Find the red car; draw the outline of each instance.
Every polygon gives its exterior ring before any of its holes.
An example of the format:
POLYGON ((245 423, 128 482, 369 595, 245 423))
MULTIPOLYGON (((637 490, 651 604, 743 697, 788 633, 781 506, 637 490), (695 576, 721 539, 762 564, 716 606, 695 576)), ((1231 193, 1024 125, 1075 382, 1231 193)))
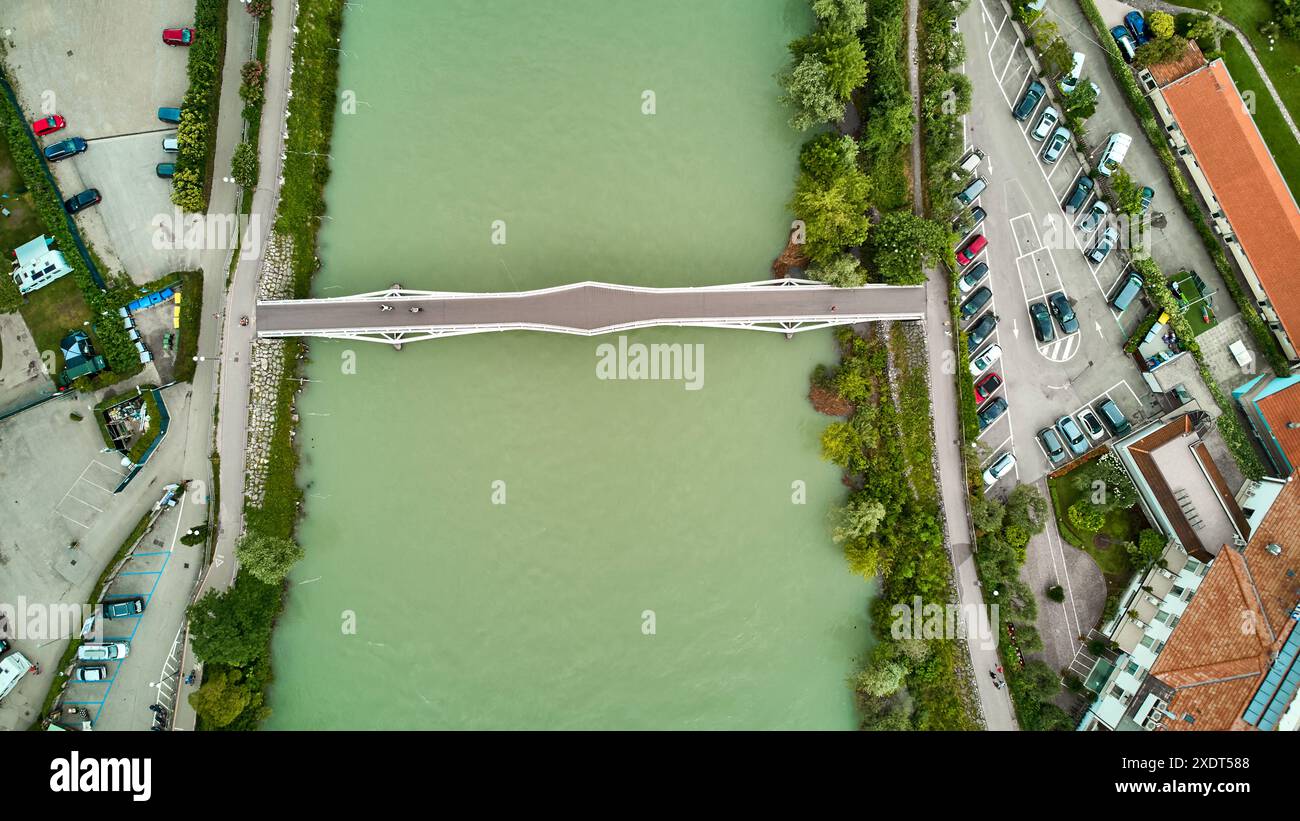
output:
POLYGON ((995 372, 990 372, 975 384, 974 391, 977 403, 982 403, 992 395, 1001 385, 1002 381, 999 375, 995 372))
POLYGON ((41 136, 56 132, 64 128, 66 124, 64 118, 56 114, 44 118, 33 123, 32 127, 35 134, 41 136))
POLYGON ((956 252, 956 261, 963 267, 969 265, 987 245, 987 241, 983 234, 976 236, 956 252))
POLYGON ((196 37, 196 33, 194 29, 188 28, 178 28, 164 29, 162 33, 162 39, 165 44, 175 46, 188 46, 192 44, 196 37))

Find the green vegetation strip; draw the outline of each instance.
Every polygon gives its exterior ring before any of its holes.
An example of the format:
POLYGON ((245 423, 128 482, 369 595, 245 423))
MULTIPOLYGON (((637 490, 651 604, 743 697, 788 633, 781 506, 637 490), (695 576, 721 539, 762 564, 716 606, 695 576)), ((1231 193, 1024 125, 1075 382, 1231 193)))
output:
POLYGON ((181 120, 177 128, 178 150, 171 199, 173 203, 188 212, 206 211, 211 190, 226 39, 227 10, 230 4, 225 0, 196 0, 194 17, 195 40, 188 48, 187 72, 189 84, 181 105, 181 120))

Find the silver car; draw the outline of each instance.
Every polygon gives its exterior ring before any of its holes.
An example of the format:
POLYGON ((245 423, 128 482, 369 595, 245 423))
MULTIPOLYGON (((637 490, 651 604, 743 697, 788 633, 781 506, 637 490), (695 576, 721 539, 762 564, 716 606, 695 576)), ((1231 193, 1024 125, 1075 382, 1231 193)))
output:
POLYGON ((129 656, 129 645, 124 642, 84 644, 77 649, 77 659, 84 661, 119 661, 129 656))
POLYGON ((1118 232, 1113 226, 1107 227, 1091 250, 1087 251, 1086 258, 1091 262, 1098 265, 1102 263, 1114 248, 1118 240, 1118 232))
POLYGON ((1043 162, 1047 164, 1055 163, 1069 143, 1072 133, 1066 128, 1062 126, 1057 129, 1047 141, 1041 155, 1043 162))
POLYGON ((1058 125, 1060 118, 1059 112, 1053 107, 1049 105, 1042 112, 1038 120, 1031 133, 1031 137, 1037 141, 1042 141, 1051 133, 1052 129, 1058 125))

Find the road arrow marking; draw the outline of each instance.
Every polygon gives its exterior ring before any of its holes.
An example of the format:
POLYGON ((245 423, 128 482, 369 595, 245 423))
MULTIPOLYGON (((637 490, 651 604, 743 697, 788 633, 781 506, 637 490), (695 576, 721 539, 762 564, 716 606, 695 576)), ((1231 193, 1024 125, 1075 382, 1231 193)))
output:
POLYGON ((1019 332, 1018 327, 1018 323, 1016 319, 1013 319, 1013 326, 1012 330, 1013 332, 1013 336, 1018 339, 1019 332))
POLYGON ((1095 328, 1098 334, 1104 339, 1104 334, 1100 325, 1100 323, 1095 321, 1095 328))

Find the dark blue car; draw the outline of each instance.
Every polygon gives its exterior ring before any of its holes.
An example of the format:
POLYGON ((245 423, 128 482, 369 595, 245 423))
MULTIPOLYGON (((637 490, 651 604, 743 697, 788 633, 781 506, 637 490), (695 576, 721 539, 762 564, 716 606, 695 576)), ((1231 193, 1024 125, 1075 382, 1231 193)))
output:
POLYGON ((47 161, 53 162, 67 158, 83 152, 87 150, 87 144, 85 140, 79 137, 73 137, 51 145, 44 149, 44 155, 47 161))
POLYGON ((1133 11, 1126 15, 1124 19, 1125 25, 1139 46, 1150 41, 1151 38, 1148 32, 1143 15, 1137 11, 1133 11))

